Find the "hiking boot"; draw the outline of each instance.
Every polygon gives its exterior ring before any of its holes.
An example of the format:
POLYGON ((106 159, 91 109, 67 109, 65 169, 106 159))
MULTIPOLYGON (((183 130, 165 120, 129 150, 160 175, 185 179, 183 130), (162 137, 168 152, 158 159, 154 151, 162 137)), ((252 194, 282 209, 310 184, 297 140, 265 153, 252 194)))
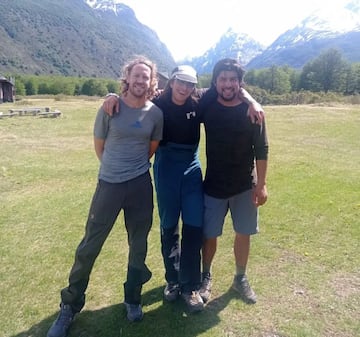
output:
POLYGON ((190 293, 182 293, 181 295, 187 305, 188 308, 190 312, 198 312, 203 310, 204 308, 204 303, 198 291, 193 291, 190 293))
POLYGON ((143 317, 143 314, 142 309, 140 304, 131 304, 124 302, 126 308, 128 320, 132 322, 137 321, 141 321, 143 317))
POLYGON ((249 304, 253 304, 256 303, 256 295, 254 291, 251 288, 247 279, 246 275, 235 275, 234 280, 232 286, 232 288, 240 294, 241 299, 245 302, 249 304))
POLYGON ((203 273, 202 276, 202 282, 201 286, 199 290, 199 293, 204 303, 207 303, 209 300, 211 296, 211 288, 212 284, 211 279, 211 274, 209 273, 203 273))
POLYGON ((166 301, 172 302, 176 300, 178 298, 180 290, 179 285, 176 283, 167 283, 167 284, 164 290, 164 297, 166 301))
POLYGON ((68 305, 61 303, 60 306, 60 311, 57 318, 52 325, 49 330, 47 334, 47 337, 66 337, 68 333, 69 329, 70 326, 73 320, 75 315, 70 305, 68 305))

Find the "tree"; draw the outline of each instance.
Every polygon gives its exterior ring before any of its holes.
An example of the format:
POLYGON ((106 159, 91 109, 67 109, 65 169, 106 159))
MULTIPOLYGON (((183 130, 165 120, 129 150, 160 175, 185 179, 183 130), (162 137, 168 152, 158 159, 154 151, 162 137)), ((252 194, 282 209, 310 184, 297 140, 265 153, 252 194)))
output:
POLYGON ((344 93, 347 94, 355 94, 360 93, 360 63, 355 63, 350 65, 346 68, 345 79, 345 88, 344 93))
POLYGON ((92 96, 103 96, 108 92, 104 82, 105 81, 101 80, 89 79, 84 82, 82 88, 81 93, 85 95, 92 96))
POLYGON ((281 95, 290 92, 292 87, 291 84, 291 78, 293 71, 288 66, 284 66, 280 67, 274 65, 273 67, 257 70, 251 70, 246 76, 246 82, 251 85, 256 85, 263 89, 267 90, 272 94, 276 94, 281 95))
POLYGON ((257 85, 257 71, 255 69, 251 69, 245 73, 245 75, 244 79, 247 85, 253 85, 253 86, 257 85))
POLYGON ((35 95, 37 94, 37 90, 36 86, 35 81, 33 78, 29 78, 25 83, 25 87, 26 95, 35 95))
POLYGON ((340 52, 336 49, 329 49, 320 54, 317 58, 311 61, 304 66, 301 76, 301 88, 308 90, 329 92, 327 91, 343 92, 345 88, 345 83, 347 62, 344 61, 340 52))
POLYGON ((356 79, 356 88, 355 86, 356 93, 360 93, 360 63, 355 63, 357 64, 353 64, 352 68, 354 73, 355 73, 356 79))
POLYGON ((108 92, 118 93, 119 91, 120 86, 119 82, 112 80, 114 81, 109 81, 106 86, 108 92))
POLYGON ((20 78, 16 78, 15 81, 15 95, 19 95, 21 96, 26 94, 25 85, 22 79, 20 78))
POLYGON ((40 84, 39 82, 38 90, 38 94, 49 94, 49 88, 46 82, 41 82, 40 84))
POLYGON ((95 80, 93 79, 89 79, 84 82, 82 86, 81 93, 84 95, 92 96, 95 95, 95 80))

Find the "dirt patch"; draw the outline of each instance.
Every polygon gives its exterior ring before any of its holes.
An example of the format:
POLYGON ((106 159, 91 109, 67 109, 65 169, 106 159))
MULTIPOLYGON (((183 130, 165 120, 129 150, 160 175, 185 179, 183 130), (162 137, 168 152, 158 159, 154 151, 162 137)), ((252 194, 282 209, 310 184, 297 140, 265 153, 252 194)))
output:
POLYGON ((331 281, 331 286, 334 290, 337 296, 341 297, 342 298, 347 298, 356 295, 360 295, 360 271, 358 272, 345 274, 335 275, 331 281))

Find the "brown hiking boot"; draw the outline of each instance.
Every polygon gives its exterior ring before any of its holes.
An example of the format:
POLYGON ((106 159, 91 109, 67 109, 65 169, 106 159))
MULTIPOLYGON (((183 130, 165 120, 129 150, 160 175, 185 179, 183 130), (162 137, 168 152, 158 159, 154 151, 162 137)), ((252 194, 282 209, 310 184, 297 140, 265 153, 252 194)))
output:
POLYGON ((207 303, 209 300, 211 296, 211 285, 212 287, 211 274, 209 273, 203 273, 202 276, 202 282, 201 286, 199 290, 199 293, 204 303, 207 303))
POLYGON ((202 311, 204 308, 204 304, 203 300, 198 291, 193 291, 190 293, 182 293, 181 295, 187 305, 190 312, 195 312, 202 311))
POLYGON ((235 275, 234 280, 232 286, 233 289, 239 293, 242 300, 248 304, 252 304, 256 303, 256 295, 254 291, 251 288, 247 279, 246 275, 235 275))
POLYGON ((166 301, 172 302, 176 300, 178 298, 180 290, 179 284, 175 283, 167 283, 167 284, 164 290, 164 297, 166 301))

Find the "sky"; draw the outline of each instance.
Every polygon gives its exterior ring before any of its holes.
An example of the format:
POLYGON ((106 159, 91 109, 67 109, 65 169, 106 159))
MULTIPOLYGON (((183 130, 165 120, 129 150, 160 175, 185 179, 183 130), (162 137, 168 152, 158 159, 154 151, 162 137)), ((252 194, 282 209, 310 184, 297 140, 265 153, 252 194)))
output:
POLYGON ((266 46, 270 45, 280 35, 298 24, 315 10, 322 7, 336 6, 349 2, 349 0, 302 0, 298 1, 284 0, 251 0, 247 1, 235 0, 223 0, 217 1, 199 0, 117 0, 133 9, 138 20, 155 31, 161 41, 165 44, 176 61, 189 57, 199 56, 218 42, 221 36, 231 27, 237 32, 245 33, 257 41, 266 46))

